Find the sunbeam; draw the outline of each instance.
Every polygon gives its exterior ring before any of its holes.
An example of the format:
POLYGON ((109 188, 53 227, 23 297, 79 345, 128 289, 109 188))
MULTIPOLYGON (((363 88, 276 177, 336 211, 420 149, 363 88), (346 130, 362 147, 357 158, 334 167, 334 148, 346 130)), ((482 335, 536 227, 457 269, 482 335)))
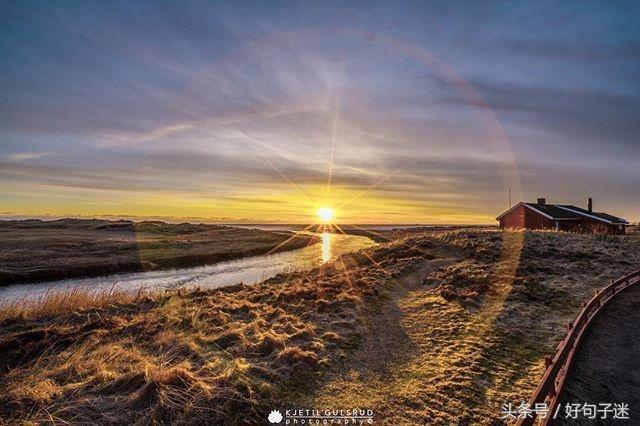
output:
POLYGON ((337 127, 340 105, 341 96, 341 92, 338 91, 336 98, 334 107, 332 128, 331 135, 331 145, 328 172, 327 184, 325 194, 325 205, 329 202, 331 194, 332 177, 334 164, 334 159, 336 142, 337 132, 337 127))

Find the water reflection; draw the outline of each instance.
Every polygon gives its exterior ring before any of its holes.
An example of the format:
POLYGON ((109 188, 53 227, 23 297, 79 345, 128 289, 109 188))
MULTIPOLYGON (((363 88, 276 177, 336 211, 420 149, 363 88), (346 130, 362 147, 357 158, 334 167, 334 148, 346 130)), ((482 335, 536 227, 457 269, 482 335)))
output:
POLYGON ((331 234, 328 232, 323 232, 322 235, 322 262, 324 263, 328 262, 331 258, 331 234))

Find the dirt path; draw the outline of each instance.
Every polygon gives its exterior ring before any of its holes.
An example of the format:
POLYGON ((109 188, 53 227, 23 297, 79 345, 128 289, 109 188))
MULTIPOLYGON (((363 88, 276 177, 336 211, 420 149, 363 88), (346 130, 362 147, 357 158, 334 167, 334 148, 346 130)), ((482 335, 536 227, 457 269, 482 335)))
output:
MULTIPOLYGON (((640 286, 636 285, 622 293, 608 304, 596 319, 587 333, 574 362, 573 368, 569 377, 563 399, 562 405, 569 403, 586 403, 590 404, 609 403, 629 403, 631 420, 625 422, 618 420, 616 424, 637 424, 640 417, 640 312, 640 286)), ((592 420, 581 419, 584 424, 593 424, 592 420)), ((571 420, 571 424, 579 424, 579 421, 571 420)), ((559 421, 561 425, 566 421, 559 421)))
POLYGON ((376 413, 384 412, 386 417, 399 419, 405 407, 419 404, 419 398, 415 393, 420 387, 418 382, 433 380, 433 377, 425 377, 420 368, 423 359, 415 355, 419 353, 426 353, 425 343, 431 339, 425 339, 426 335, 436 339, 439 331, 422 327, 425 323, 424 312, 429 311, 428 304, 439 303, 436 296, 428 294, 430 289, 421 284, 424 276, 439 267, 453 263, 457 259, 439 259, 425 262, 414 272, 398 279, 390 300, 381 313, 374 318, 371 325, 372 332, 366 336, 357 352, 343 369, 327 378, 316 398, 310 405, 325 408, 359 406, 373 409, 376 413))
POLYGON ((497 316, 501 313, 510 289, 508 277, 512 278, 519 261, 522 236, 515 233, 511 240, 506 241, 503 258, 498 269, 498 276, 507 277, 505 285, 497 285, 494 292, 486 295, 479 308, 466 308, 457 303, 449 303, 441 297, 436 287, 422 284, 423 277, 436 269, 461 261, 457 256, 422 262, 414 272, 398 279, 388 303, 372 321, 369 334, 364 337, 362 344, 340 369, 327 375, 313 396, 300 403, 305 406, 320 409, 363 408, 373 410, 376 424, 475 424, 479 410, 488 410, 482 417, 496 417, 498 408, 493 412, 493 395, 487 395, 486 389, 499 384, 495 370, 516 370, 506 360, 491 354, 495 343, 489 335, 497 316), (487 360, 492 357, 503 363, 500 367, 487 360))

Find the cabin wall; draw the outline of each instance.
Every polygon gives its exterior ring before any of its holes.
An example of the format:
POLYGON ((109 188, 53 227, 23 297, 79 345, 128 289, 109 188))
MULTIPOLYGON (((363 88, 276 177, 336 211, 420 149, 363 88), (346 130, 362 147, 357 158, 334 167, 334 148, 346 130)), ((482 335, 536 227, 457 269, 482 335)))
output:
POLYGON ((513 228, 518 229, 555 229, 555 222, 522 205, 521 205, 500 219, 500 228, 503 229, 513 228))
POLYGON ((500 228, 503 229, 513 228, 520 229, 525 227, 525 210, 528 210, 523 204, 500 219, 500 228))
POLYGON ((532 210, 528 208, 525 208, 525 227, 528 229, 555 229, 555 222, 532 210))

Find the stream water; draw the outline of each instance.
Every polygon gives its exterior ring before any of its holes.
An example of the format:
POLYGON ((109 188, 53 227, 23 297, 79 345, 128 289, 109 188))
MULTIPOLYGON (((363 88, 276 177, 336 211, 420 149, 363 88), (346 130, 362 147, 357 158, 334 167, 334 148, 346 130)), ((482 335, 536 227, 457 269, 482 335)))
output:
POLYGON ((86 287, 99 292, 108 291, 114 288, 135 291, 139 289, 156 290, 185 287, 216 288, 240 283, 251 284, 273 277, 278 273, 299 270, 307 270, 326 262, 342 254, 356 251, 376 245, 371 239, 363 236, 323 233, 320 243, 294 250, 268 255, 254 256, 202 266, 176 269, 114 274, 96 277, 60 280, 38 283, 13 285, 0 288, 0 303, 16 300, 35 300, 52 291, 58 291, 71 288, 86 287))

